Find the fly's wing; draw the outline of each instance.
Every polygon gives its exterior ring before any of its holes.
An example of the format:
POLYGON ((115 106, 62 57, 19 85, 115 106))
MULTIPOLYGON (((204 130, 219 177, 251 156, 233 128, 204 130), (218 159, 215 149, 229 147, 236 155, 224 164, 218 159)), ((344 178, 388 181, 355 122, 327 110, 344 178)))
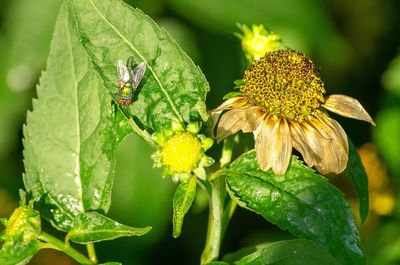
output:
POLYGON ((143 62, 138 65, 135 69, 131 71, 131 75, 132 81, 131 79, 132 84, 132 88, 133 90, 137 88, 139 85, 146 70, 146 63, 143 62))
POLYGON ((130 75, 126 65, 125 64, 122 60, 118 60, 117 65, 117 70, 118 76, 120 81, 124 81, 122 82, 125 83, 129 82, 130 78, 130 75))

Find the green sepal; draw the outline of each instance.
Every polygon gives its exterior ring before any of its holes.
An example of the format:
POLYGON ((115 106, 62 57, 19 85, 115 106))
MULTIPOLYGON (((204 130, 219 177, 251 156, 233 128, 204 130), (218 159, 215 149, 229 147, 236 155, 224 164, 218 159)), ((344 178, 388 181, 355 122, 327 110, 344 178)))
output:
POLYGON ((364 167, 361 161, 361 159, 353 143, 348 139, 349 147, 349 154, 348 163, 344 173, 351 181, 356 192, 359 198, 359 211, 360 217, 362 224, 366 219, 368 214, 369 206, 368 178, 364 167))
POLYGON ((66 237, 66 241, 70 240, 75 243, 84 244, 98 242, 108 240, 112 240, 121 237, 137 236, 141 236, 147 233, 151 230, 151 227, 137 228, 121 224, 99 213, 95 212, 86 212, 78 216, 72 229, 68 233, 66 237))
POLYGON ((184 217, 190 208, 195 198, 196 192, 196 182, 197 178, 193 176, 188 181, 180 183, 175 192, 173 199, 173 237, 176 238, 180 236, 182 228, 184 217))
POLYGON ((234 83, 235 87, 234 85, 234 89, 240 89, 244 84, 244 80, 242 79, 237 79, 239 80, 235 80, 234 83))
POLYGON ((338 260, 345 265, 349 264, 365 264, 365 259, 361 247, 359 235, 349 206, 341 192, 335 187, 327 182, 326 178, 317 174, 311 169, 305 166, 296 156, 292 156, 291 163, 286 173, 281 176, 275 176, 271 170, 265 172, 259 169, 256 159, 256 151, 251 151, 242 155, 231 164, 226 179, 228 191, 233 200, 237 201, 238 205, 258 213, 270 222, 289 232, 298 237, 311 240, 323 249, 328 251, 338 260))
POLYGON ((243 95, 242 92, 234 91, 232 92, 230 92, 223 96, 223 100, 226 100, 233 97, 241 96, 243 95))

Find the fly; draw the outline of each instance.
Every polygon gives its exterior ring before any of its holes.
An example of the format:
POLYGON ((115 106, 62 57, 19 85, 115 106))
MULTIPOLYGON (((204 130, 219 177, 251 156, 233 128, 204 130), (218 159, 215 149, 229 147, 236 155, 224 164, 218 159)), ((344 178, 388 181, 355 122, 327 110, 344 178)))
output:
POLYGON ((133 69, 133 58, 129 57, 126 64, 121 60, 118 60, 117 65, 117 71, 119 79, 119 89, 117 94, 116 94, 118 98, 117 101, 120 105, 125 106, 129 106, 132 102, 134 97, 138 91, 138 87, 146 70, 146 64, 143 62, 138 65, 133 69))

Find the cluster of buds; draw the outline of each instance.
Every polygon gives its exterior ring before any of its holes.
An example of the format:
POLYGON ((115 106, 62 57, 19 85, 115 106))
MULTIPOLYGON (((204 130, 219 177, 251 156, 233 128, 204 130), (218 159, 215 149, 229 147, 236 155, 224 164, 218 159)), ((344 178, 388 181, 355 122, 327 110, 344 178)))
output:
POLYGON ((38 237, 41 232, 41 221, 40 217, 39 212, 33 209, 33 200, 27 206, 26 202, 25 193, 21 191, 20 193, 21 199, 20 206, 16 208, 8 220, 4 218, 0 222, 5 226, 5 230, 3 232, 0 236, 0 240, 4 241, 3 248, 14 245, 17 243, 21 243, 25 245, 38 237))
POLYGON ((245 25, 237 24, 242 33, 235 33, 235 35, 241 39, 241 43, 243 51, 246 57, 249 62, 260 59, 262 57, 268 52, 275 51, 283 49, 282 41, 280 36, 271 31, 267 29, 262 25, 254 25, 250 28, 245 25))
POLYGON ((213 144, 213 140, 200 133, 199 135, 200 127, 199 123, 190 123, 185 129, 178 121, 173 121, 170 127, 159 132, 153 133, 153 141, 159 146, 159 150, 152 155, 156 167, 164 166, 164 176, 170 176, 175 181, 187 181, 193 175, 198 177, 204 181, 206 178, 206 173, 205 168, 213 164, 214 160, 210 157, 206 156, 205 153, 213 144))

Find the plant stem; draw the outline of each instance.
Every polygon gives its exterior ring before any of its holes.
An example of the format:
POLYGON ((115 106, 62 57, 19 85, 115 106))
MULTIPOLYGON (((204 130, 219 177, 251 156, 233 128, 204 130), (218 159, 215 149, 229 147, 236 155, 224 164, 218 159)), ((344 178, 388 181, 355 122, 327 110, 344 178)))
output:
POLYGON ((205 264, 218 259, 223 236, 231 218, 236 208, 236 202, 230 201, 224 211, 224 199, 226 195, 225 184, 225 179, 220 175, 223 175, 224 167, 230 163, 232 159, 233 149, 234 143, 239 141, 238 136, 233 137, 229 137, 224 140, 220 162, 220 168, 211 180, 206 181, 205 186, 209 194, 209 216, 206 241, 204 249, 201 256, 201 264, 205 264))
POLYGON ((234 138, 233 137, 229 137, 223 140, 223 147, 221 157, 219 163, 220 161, 220 167, 222 168, 231 162, 233 149, 234 142, 234 138))
POLYGON ((211 188, 209 212, 209 216, 207 232, 207 236, 205 246, 203 252, 201 256, 201 264, 205 264, 210 262, 218 258, 222 239, 222 224, 223 206, 220 186, 224 183, 220 180, 223 178, 218 178, 209 182, 211 188))
POLYGON ((42 232, 39 237, 39 239, 50 244, 47 248, 51 248, 56 249, 66 254, 77 261, 78 263, 83 264, 97 264, 91 260, 73 248, 64 244, 62 241, 44 232, 42 232))
POLYGON ((223 237, 225 233, 225 232, 232 217, 236 209, 237 204, 235 201, 231 200, 230 199, 224 210, 223 216, 222 219, 222 226, 221 231, 223 237))
POLYGON ((149 144, 154 147, 155 145, 152 139, 151 140, 151 135, 146 131, 141 129, 126 113, 124 108, 120 105, 117 103, 115 103, 117 107, 116 108, 120 110, 122 114, 131 127, 134 133, 135 133, 149 144))
POLYGON ((93 263, 97 264, 98 260, 97 259, 95 248, 93 243, 89 243, 85 246, 87 246, 87 249, 88 255, 90 259, 93 263))

